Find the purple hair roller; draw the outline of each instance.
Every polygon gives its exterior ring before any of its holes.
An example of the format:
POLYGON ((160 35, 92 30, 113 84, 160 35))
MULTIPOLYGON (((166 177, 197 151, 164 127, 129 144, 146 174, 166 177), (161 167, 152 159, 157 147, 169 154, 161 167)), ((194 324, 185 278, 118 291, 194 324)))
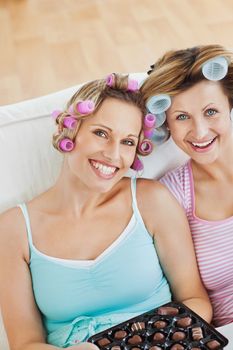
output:
POLYGON ((65 117, 63 121, 63 124, 66 128, 71 129, 75 129, 77 125, 77 120, 74 118, 70 116, 66 117, 65 117))
POLYGON ((93 112, 95 106, 93 101, 91 100, 84 100, 86 101, 79 102, 77 105, 77 109, 79 113, 84 115, 87 114, 91 114, 89 113, 93 112))
POLYGON ((139 147, 139 151, 143 156, 147 155, 151 153, 153 149, 153 145, 151 141, 147 139, 145 139, 140 143, 139 147))
POLYGON ((128 86, 127 90, 130 91, 132 91, 133 92, 138 90, 139 88, 138 81, 133 79, 128 79, 128 86))
POLYGON ((110 87, 112 87, 114 83, 115 78, 114 75, 115 74, 109 74, 106 79, 106 85, 110 87))
POLYGON ((54 110, 51 114, 52 118, 55 120, 56 120, 58 116, 62 113, 60 110, 54 110))
POLYGON ((69 114, 72 114, 70 115, 75 114, 74 107, 73 105, 70 105, 68 109, 69 114))
POLYGON ((143 131, 145 138, 151 139, 154 133, 154 129, 152 127, 151 129, 147 129, 143 130, 143 131))
POLYGON ((132 165, 131 166, 132 169, 136 171, 144 170, 142 169, 144 168, 143 164, 140 159, 136 156, 136 157, 132 165))
POLYGON ((156 116, 153 114, 149 113, 145 115, 144 120, 144 124, 146 128, 151 128, 155 127, 156 120, 156 116))
POLYGON ((68 138, 66 138, 62 139, 59 143, 59 149, 65 152, 69 152, 73 150, 74 146, 74 145, 73 141, 68 138))

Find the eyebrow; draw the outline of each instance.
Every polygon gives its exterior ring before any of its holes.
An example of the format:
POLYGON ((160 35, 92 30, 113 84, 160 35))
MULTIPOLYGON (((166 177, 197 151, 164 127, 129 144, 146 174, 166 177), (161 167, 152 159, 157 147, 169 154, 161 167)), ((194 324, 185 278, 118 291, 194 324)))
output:
MULTIPOLYGON (((175 113, 184 113, 188 114, 190 113, 184 110, 176 110, 172 112, 172 114, 175 113)), ((202 109, 203 112, 208 106, 215 104, 214 102, 211 102, 209 103, 204 107, 202 109)))
MULTIPOLYGON (((104 128, 110 131, 110 132, 114 131, 112 129, 102 124, 92 124, 91 126, 95 127, 99 127, 104 128)), ((134 134, 130 134, 126 136, 129 137, 136 137, 134 138, 139 139, 139 136, 134 134)))
POLYGON ((214 102, 211 102, 209 103, 202 109, 203 111, 209 106, 214 104, 214 102))
POLYGON ((177 113, 184 113, 189 114, 187 111, 183 110, 176 110, 172 112, 172 114, 177 113))

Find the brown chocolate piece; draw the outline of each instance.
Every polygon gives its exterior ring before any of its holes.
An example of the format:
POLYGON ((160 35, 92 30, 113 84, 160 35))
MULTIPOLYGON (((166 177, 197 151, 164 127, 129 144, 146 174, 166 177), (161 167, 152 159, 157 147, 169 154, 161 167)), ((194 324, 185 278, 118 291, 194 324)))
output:
POLYGON ((159 320, 153 323, 153 327, 158 329, 165 328, 167 326, 167 322, 162 320, 159 320))
POLYGON ((128 339, 128 343, 133 345, 140 344, 142 342, 142 338, 138 335, 134 335, 128 339))
POLYGON ((201 348, 197 347, 193 347, 195 348, 191 348, 191 350, 201 350, 201 348))
POLYGON ((156 332, 153 337, 153 340, 157 342, 164 342, 165 340, 165 335, 164 334, 160 332, 156 332))
POLYGON ((184 347, 180 344, 175 344, 169 349, 172 350, 184 350, 184 347))
POLYGON ((159 315, 169 315, 174 316, 178 314, 179 312, 179 310, 178 309, 174 307, 165 306, 163 307, 159 307, 158 312, 159 315))
POLYGON ((127 334, 127 332, 123 330, 118 330, 120 331, 116 331, 114 334, 114 338, 118 340, 120 340, 124 338, 127 334))
POLYGON ((199 340, 203 338, 203 334, 202 329, 201 327, 195 327, 193 328, 192 329, 192 336, 193 340, 199 340))
POLYGON ((141 350, 141 349, 137 347, 133 347, 133 348, 130 349, 132 350, 141 350))
POLYGON ((185 328, 191 325, 192 324, 192 320, 191 317, 187 316, 188 317, 184 317, 178 320, 176 323, 177 326, 185 328))
POLYGON ((111 347, 111 350, 121 350, 121 347, 119 346, 115 346, 111 347))
POLYGON ((139 331, 145 329, 145 322, 136 322, 131 325, 131 330, 134 331, 139 331))
POLYGON ((103 338, 99 340, 97 341, 99 342, 97 342, 99 346, 105 346, 111 343, 109 339, 107 338, 103 338))
POLYGON ((162 350, 162 348, 158 346, 152 346, 152 347, 148 349, 150 350, 162 350))
POLYGON ((185 339, 186 335, 184 332, 180 331, 175 331, 177 332, 174 332, 172 336, 172 340, 179 341, 185 339))
POLYGON ((221 348, 221 344, 216 340, 212 340, 208 342, 206 343, 208 344, 206 344, 209 349, 213 350, 217 350, 221 348))

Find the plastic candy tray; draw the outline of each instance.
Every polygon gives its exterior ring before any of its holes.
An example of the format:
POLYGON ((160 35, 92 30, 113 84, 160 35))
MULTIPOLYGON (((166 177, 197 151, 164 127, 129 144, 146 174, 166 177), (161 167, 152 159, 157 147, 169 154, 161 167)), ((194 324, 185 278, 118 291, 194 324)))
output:
POLYGON ((88 341, 97 345, 100 349, 107 350, 221 350, 227 345, 228 340, 213 327, 206 322, 199 316, 187 307, 181 303, 171 302, 142 314, 99 333, 89 338, 88 341))

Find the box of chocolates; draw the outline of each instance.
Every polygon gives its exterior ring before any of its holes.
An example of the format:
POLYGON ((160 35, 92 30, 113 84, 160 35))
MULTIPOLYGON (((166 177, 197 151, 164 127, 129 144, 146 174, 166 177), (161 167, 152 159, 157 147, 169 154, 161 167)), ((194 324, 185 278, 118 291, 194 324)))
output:
POLYGON ((223 350, 229 341, 213 327, 206 322, 199 316, 187 307, 181 303, 170 302, 124 322, 99 333, 89 338, 88 341, 97 345, 102 350, 223 350))

